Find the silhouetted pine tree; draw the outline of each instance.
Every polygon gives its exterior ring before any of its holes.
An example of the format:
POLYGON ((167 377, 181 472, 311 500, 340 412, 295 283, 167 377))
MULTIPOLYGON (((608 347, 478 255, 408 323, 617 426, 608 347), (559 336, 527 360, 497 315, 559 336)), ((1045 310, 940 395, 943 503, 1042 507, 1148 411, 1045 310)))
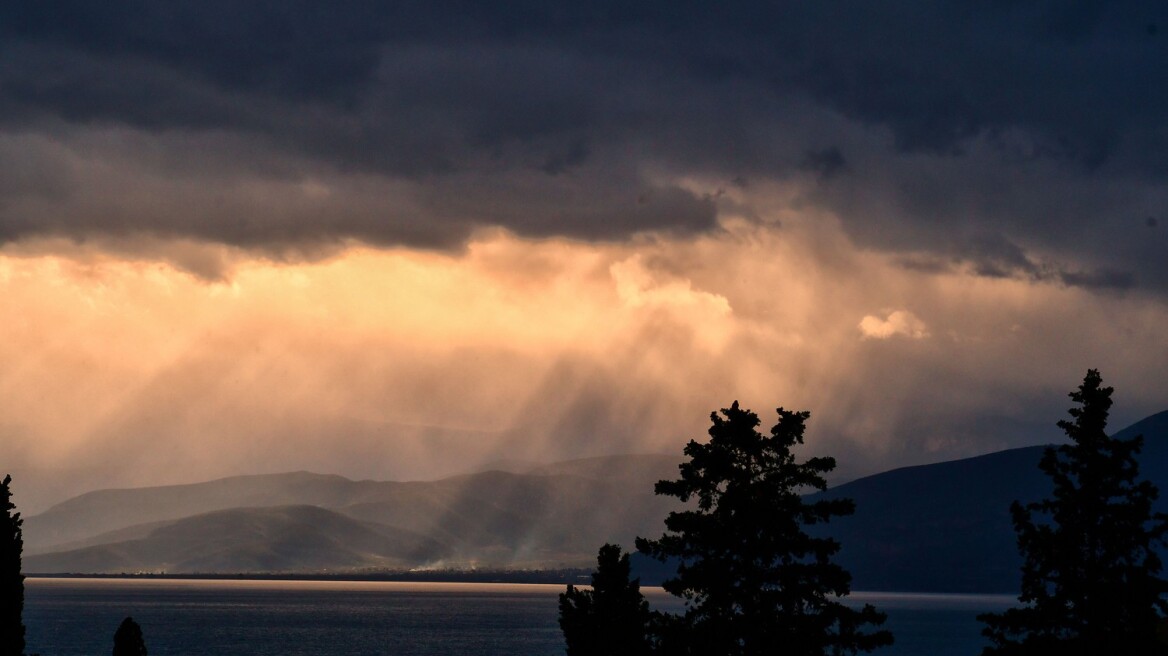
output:
POLYGON ((833 458, 812 458, 800 464, 790 450, 802 441, 807 413, 778 409, 779 420, 768 437, 758 433, 759 416, 735 404, 711 416, 710 440, 704 444, 691 440, 684 451, 691 459, 680 467, 680 480, 658 482, 655 492, 685 501, 696 499, 696 509, 670 513, 665 521, 667 532, 658 540, 637 539, 638 551, 663 561, 674 559, 679 562, 677 577, 664 583, 665 590, 686 599, 686 611, 670 637, 667 652, 725 656, 773 655, 810 656, 850 654, 892 644, 890 632, 865 629, 881 625, 886 617, 868 604, 858 611, 838 601, 850 592, 850 575, 831 559, 841 547, 834 539, 811 537, 803 528, 854 512, 854 502, 842 498, 807 503, 801 495, 811 489, 827 489, 823 475, 836 466, 833 458))
POLYGON ((147 656, 147 649, 145 645, 141 628, 131 617, 126 617, 121 623, 114 636, 113 656, 147 656))
POLYGON ((1015 501, 1010 508, 1023 560, 1020 601, 1026 605, 999 613, 978 616, 987 625, 982 633, 994 643, 983 651, 983 655, 1046 654, 1093 656, 1103 654, 1143 655, 1168 653, 1156 640, 1156 625, 1168 610, 1164 597, 1168 587, 1159 574, 1163 565, 1152 547, 1168 533, 1168 518, 1151 510, 1158 493, 1150 481, 1140 481, 1136 456, 1142 447, 1142 435, 1129 440, 1115 440, 1105 433, 1113 388, 1102 387, 1099 372, 1090 369, 1078 390, 1069 395, 1079 406, 1069 410, 1073 421, 1058 421, 1072 443, 1047 449, 1038 467, 1053 480, 1053 496, 1024 506, 1015 501))
POLYGON ((592 590, 585 590, 569 585, 559 598, 559 623, 565 638, 568 656, 643 656, 649 653, 648 629, 651 616, 647 603, 639 589, 639 580, 630 580, 629 554, 621 554, 620 546, 605 544, 598 552, 598 567, 592 576, 592 590))
POLYGON ((0 517, 0 654, 18 656, 24 653, 25 641, 25 628, 22 621, 24 591, 21 556, 23 547, 22 530, 23 521, 19 513, 14 513, 15 505, 11 502, 10 474, 0 484, 0 506, 3 510, 3 517, 0 517))

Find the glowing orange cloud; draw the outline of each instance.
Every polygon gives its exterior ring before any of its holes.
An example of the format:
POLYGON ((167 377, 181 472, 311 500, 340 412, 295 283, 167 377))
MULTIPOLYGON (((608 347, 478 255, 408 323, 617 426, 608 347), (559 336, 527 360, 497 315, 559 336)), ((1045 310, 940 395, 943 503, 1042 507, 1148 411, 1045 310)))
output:
POLYGON ((821 450, 841 455, 842 469, 858 472, 896 462, 929 460, 931 452, 960 455, 1001 447, 953 418, 995 407, 1004 416, 1024 416, 1044 384, 1059 390, 1085 366, 1105 368, 1135 413, 1168 399, 1167 383, 1150 370, 1168 354, 1158 328, 1168 319, 1163 307, 1136 297, 1098 297, 1082 291, 1016 280, 976 278, 957 271, 928 274, 903 268, 884 256, 855 249, 829 219, 784 215, 781 227, 728 219, 719 233, 693 238, 647 238, 616 244, 523 240, 503 232, 483 233, 457 254, 349 246, 320 261, 276 263, 205 245, 186 245, 187 255, 231 261, 230 277, 211 282, 157 260, 82 245, 40 254, 28 243, 0 255, 0 292, 6 321, 0 323, 0 462, 40 472, 69 472, 65 480, 45 474, 44 498, 103 485, 168 482, 247 472, 310 469, 377 478, 417 478, 452 473, 498 458, 548 459, 625 451, 678 451, 686 440, 701 436, 707 412, 737 399, 763 413, 772 404, 811 409, 821 450), (904 334, 916 339, 864 339, 904 334))

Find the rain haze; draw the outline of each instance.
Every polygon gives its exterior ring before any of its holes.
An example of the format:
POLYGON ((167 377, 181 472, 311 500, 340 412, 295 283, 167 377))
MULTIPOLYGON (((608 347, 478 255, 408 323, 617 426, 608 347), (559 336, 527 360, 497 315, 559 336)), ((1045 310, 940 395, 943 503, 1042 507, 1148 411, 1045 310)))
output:
POLYGON ((1114 429, 1168 407, 1168 4, 1148 2, 1000 3, 566 3, 162 2, 8 2, 0 12, 0 461, 18 480, 16 501, 27 513, 93 488, 191 482, 237 474, 309 470, 358 478, 418 480, 473 470, 501 460, 541 462, 617 453, 674 453, 704 433, 710 412, 738 400, 770 423, 775 406, 811 410, 807 449, 838 458, 841 478, 1057 440, 1069 392, 1094 367, 1115 390, 1114 429))

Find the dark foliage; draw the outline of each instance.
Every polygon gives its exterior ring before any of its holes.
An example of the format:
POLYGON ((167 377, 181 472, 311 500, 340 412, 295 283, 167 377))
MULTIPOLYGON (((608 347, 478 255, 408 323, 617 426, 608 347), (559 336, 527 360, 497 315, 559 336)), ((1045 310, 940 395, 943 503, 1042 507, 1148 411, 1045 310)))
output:
POLYGON ((113 656, 148 656, 141 628, 131 617, 126 617, 121 623, 114 636, 113 656))
POLYGON ((630 563, 628 554, 622 554, 619 546, 606 544, 598 552, 598 567, 592 576, 592 590, 585 590, 569 585, 559 599, 559 622, 566 641, 568 656, 641 656, 649 653, 648 633, 651 616, 647 602, 639 591, 639 580, 630 580, 630 563))
POLYGON ((14 513, 15 506, 11 500, 11 476, 6 476, 0 484, 0 506, 3 510, 3 515, 0 519, 0 653, 8 655, 19 655, 24 653, 25 641, 25 628, 22 621, 24 597, 24 579, 21 560, 23 547, 22 524, 20 513, 14 513))
POLYGON ((1129 440, 1112 439, 1105 432, 1113 388, 1101 386, 1099 371, 1089 370, 1078 390, 1069 395, 1078 406, 1069 410, 1073 421, 1058 421, 1072 443, 1048 448, 1038 466, 1053 482, 1053 496, 1027 505, 1014 502, 1011 508, 1020 551, 1024 559, 1019 600, 1023 605, 998 614, 984 614, 978 617, 987 625, 982 632, 993 644, 982 652, 986 656, 1025 654, 1095 655, 1100 654, 1166 654, 1168 650, 1156 638, 1156 626, 1168 609, 1168 584, 1159 576, 1162 564, 1153 547, 1164 540, 1168 527, 1168 517, 1151 513, 1158 491, 1149 481, 1140 481, 1136 456, 1142 447, 1142 435, 1129 440))
POLYGON ((893 636, 887 631, 866 629, 883 623, 885 616, 868 605, 856 611, 837 600, 850 592, 850 575, 832 560, 840 546, 835 540, 810 536, 803 528, 854 512, 854 503, 847 498, 805 502, 802 493, 827 489, 823 475, 836 466, 833 458, 812 458, 799 464, 791 449, 802 443, 807 413, 778 409, 779 420, 767 437, 758 432, 759 416, 735 404, 711 416, 708 443, 689 442, 684 452, 691 459, 680 467, 680 480, 658 482, 655 492, 688 502, 696 499, 696 508, 671 513, 665 521, 667 532, 658 540, 637 539, 637 550, 655 559, 678 561, 677 577, 664 582, 665 590, 686 599, 686 613, 662 632, 664 652, 728 656, 782 653, 797 656, 852 654, 890 644, 893 636))

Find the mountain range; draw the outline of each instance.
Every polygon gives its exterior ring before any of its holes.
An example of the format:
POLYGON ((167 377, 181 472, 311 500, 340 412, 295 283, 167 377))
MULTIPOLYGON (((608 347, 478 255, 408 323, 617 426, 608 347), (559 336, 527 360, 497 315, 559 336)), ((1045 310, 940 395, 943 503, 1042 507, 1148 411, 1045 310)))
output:
MULTIPOLYGON (((481 472, 426 482, 355 481, 339 476, 304 472, 236 477, 189 485, 96 491, 76 497, 25 520, 25 572, 121 573, 126 572, 209 573, 352 573, 410 569, 471 568, 529 569, 592 566, 597 548, 606 541, 631 546, 634 536, 658 537, 666 514, 677 507, 676 500, 652 494, 656 480, 677 478, 678 457, 655 455, 623 455, 542 465, 509 462, 481 472)), ((839 560, 853 575, 853 589, 952 592, 1016 592, 1020 561, 1008 509, 1012 500, 1033 501, 1050 494, 1050 482, 1037 467, 1045 446, 1032 446, 947 462, 892 470, 839 485, 813 497, 848 497, 856 500, 856 514, 834 520, 825 531, 842 542, 839 560)), ((1145 419, 1115 434, 1119 437, 1144 436, 1140 473, 1168 494, 1168 410, 1145 419)), ((646 584, 659 579, 663 569, 639 561, 646 584)), ((1155 509, 1168 512, 1168 503, 1162 496, 1155 509)))
POLYGON ((666 456, 636 455, 580 460, 526 468, 521 472, 493 470, 425 482, 354 481, 340 476, 303 472, 236 477, 189 485, 96 491, 75 497, 25 520, 25 571, 103 573, 164 571, 169 573, 366 571, 390 568, 553 568, 590 565, 599 544, 608 541, 630 544, 635 535, 660 531, 661 520, 673 506, 672 500, 651 494, 655 481, 676 476, 678 459, 666 456))

